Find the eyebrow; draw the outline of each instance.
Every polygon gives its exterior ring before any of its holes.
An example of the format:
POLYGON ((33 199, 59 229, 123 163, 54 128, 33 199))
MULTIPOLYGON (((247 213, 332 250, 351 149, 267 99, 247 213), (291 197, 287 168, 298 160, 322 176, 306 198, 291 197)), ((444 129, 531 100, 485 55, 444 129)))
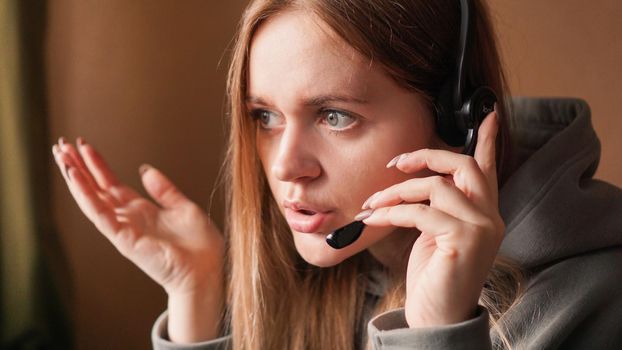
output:
MULTIPOLYGON (((365 104, 369 102, 367 100, 347 95, 342 95, 328 94, 326 95, 320 95, 309 98, 303 100, 303 105, 308 106, 319 106, 324 105, 328 103, 335 102, 340 102, 358 104, 365 104)), ((251 96, 246 96, 246 103, 251 103, 263 105, 269 105, 261 97, 251 96)))

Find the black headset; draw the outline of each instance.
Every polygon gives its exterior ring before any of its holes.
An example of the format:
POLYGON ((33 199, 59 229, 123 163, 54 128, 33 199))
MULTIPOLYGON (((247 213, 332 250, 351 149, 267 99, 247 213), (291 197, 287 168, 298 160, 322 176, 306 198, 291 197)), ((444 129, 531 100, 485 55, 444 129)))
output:
POLYGON ((462 153, 473 156, 477 140, 477 135, 479 127, 484 118, 494 109, 494 105, 497 100, 495 92, 489 86, 478 86, 468 98, 463 99, 465 79, 464 65, 468 41, 470 36, 471 0, 460 0, 461 14, 461 27, 459 41, 459 48, 454 76, 442 85, 440 92, 435 102, 435 119, 437 131, 442 140, 451 146, 464 146, 462 153))

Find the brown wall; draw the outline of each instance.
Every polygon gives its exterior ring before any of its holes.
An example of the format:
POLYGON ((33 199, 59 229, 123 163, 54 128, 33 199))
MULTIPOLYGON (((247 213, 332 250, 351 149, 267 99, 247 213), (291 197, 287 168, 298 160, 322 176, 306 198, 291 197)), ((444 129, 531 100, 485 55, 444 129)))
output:
POLYGON ((551 0, 547 1, 531 0, 516 1, 510 0, 489 0, 495 16, 513 95, 564 96, 582 97, 590 104, 592 111, 592 121, 602 145, 602 154, 599 168, 595 177, 622 186, 622 116, 617 104, 622 98, 622 20, 622 2, 618 0, 600 0, 587 2, 582 0, 551 0))
MULTIPOLYGON (((191 198, 206 208, 222 158, 224 127, 222 116, 224 81, 227 63, 225 49, 232 36, 244 2, 124 0, 96 1, 63 0, 49 2, 49 24, 47 58, 52 138, 63 135, 73 140, 80 135, 100 149, 120 178, 141 191, 137 170, 142 161, 161 168, 191 198)), ((620 97, 622 73, 619 63, 622 58, 621 24, 622 3, 616 0, 584 1, 496 0, 491 3, 499 29, 513 92, 522 95, 582 96, 592 105, 594 124, 603 144, 603 155, 597 177, 622 185, 621 149, 622 119, 618 114, 616 103, 620 97)), ((53 169, 55 175, 53 189, 56 217, 75 281, 73 311, 78 349, 150 349, 149 331, 153 321, 167 304, 164 292, 114 249, 82 215, 70 196, 57 170, 53 169)), ((222 202, 217 196, 213 206, 213 217, 221 224, 222 202)), ((50 168, 54 167, 50 154, 50 168)))

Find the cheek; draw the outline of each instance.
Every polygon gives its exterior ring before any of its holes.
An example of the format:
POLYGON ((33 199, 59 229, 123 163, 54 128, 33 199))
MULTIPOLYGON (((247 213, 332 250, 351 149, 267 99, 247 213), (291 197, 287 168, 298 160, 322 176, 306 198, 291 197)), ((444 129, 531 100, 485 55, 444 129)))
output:
POLYGON ((273 182, 274 181, 271 177, 270 169, 271 167, 271 159, 273 159, 272 154, 271 155, 272 149, 270 143, 266 140, 261 139, 257 135, 255 145, 257 152, 257 156, 264 174, 267 178, 271 187, 274 185, 273 182))
POLYGON ((387 135, 370 135, 370 136, 348 147, 341 152, 334 152, 341 156, 336 163, 335 166, 346 169, 356 169, 356 171, 345 171, 363 182, 368 178, 379 172, 386 169, 385 165, 401 147, 396 143, 391 141, 391 137, 387 135))
POLYGON ((266 167, 269 157, 269 152, 270 148, 268 143, 267 140, 262 139, 258 133, 256 133, 255 138, 255 147, 257 156, 259 159, 261 163, 264 170, 265 172, 266 167))
POLYGON ((377 191, 382 190, 392 185, 413 177, 420 174, 406 174, 395 168, 386 169, 386 164, 394 157, 402 153, 413 151, 430 146, 431 137, 427 135, 417 135, 413 133, 406 133, 397 131, 393 133, 386 133, 379 137, 358 144, 340 157, 326 162, 329 169, 334 169, 333 173, 335 178, 334 185, 338 184, 339 192, 347 194, 356 202, 362 204, 365 199, 377 191))
POLYGON ((377 150, 373 143, 359 142, 342 149, 337 149, 331 154, 326 156, 322 162, 326 177, 325 187, 325 192, 330 192, 345 216, 351 217, 357 213, 364 200, 378 187, 379 183, 378 181, 386 169, 384 166, 386 156, 377 150))

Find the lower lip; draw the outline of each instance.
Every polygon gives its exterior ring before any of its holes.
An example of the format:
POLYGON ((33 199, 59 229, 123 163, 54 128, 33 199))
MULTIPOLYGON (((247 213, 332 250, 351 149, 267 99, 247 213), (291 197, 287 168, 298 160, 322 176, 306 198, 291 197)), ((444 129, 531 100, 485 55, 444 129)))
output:
POLYGON ((306 233, 317 233, 320 227, 324 222, 327 218, 330 212, 320 213, 319 212, 312 215, 306 215, 294 210, 289 208, 285 208, 285 216, 288 223, 291 228, 299 232, 306 233))

